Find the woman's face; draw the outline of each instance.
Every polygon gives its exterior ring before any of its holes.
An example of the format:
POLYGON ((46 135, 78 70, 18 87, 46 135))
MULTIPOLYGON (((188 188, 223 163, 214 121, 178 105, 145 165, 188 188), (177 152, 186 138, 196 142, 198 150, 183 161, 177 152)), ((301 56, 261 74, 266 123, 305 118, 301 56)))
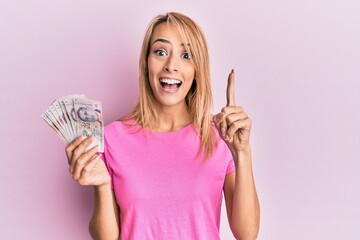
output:
POLYGON ((190 60, 190 53, 187 53, 183 44, 189 44, 182 42, 179 36, 171 24, 161 23, 154 30, 150 43, 150 49, 148 59, 148 71, 150 84, 155 97, 162 106, 171 106, 185 104, 185 98, 191 87, 193 80, 194 80, 195 70, 191 61, 190 60))

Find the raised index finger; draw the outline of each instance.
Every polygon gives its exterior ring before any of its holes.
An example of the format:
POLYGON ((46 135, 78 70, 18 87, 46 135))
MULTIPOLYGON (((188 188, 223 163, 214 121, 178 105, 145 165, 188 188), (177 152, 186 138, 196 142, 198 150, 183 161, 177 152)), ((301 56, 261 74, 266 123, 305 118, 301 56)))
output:
POLYGON ((227 90, 227 106, 235 106, 235 102, 234 85, 234 70, 232 69, 228 77, 227 90))

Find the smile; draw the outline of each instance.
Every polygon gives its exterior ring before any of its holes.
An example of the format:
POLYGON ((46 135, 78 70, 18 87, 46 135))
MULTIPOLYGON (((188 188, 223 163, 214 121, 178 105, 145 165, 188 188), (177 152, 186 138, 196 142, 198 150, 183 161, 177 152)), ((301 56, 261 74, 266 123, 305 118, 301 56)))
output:
POLYGON ((177 91, 178 88, 182 85, 182 81, 181 81, 177 79, 164 78, 160 78, 160 83, 164 91, 172 93, 177 91))

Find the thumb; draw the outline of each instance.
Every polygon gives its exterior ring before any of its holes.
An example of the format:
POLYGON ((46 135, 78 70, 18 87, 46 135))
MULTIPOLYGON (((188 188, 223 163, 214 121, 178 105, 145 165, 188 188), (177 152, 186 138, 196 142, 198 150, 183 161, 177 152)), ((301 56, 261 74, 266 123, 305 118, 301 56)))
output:
POLYGON ((222 112, 219 113, 213 116, 213 120, 215 124, 218 124, 222 122, 223 121, 224 113, 222 112))

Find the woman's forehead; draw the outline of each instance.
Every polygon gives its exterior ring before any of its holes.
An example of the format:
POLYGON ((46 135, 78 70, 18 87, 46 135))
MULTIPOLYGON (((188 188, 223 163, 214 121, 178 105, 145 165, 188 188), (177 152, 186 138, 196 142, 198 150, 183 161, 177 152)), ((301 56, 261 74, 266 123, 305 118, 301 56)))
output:
POLYGON ((174 45, 182 45, 184 44, 178 32, 173 25, 173 24, 165 22, 163 22, 156 26, 154 30, 150 42, 151 40, 151 44, 155 43, 156 42, 161 42, 168 43, 174 45))

